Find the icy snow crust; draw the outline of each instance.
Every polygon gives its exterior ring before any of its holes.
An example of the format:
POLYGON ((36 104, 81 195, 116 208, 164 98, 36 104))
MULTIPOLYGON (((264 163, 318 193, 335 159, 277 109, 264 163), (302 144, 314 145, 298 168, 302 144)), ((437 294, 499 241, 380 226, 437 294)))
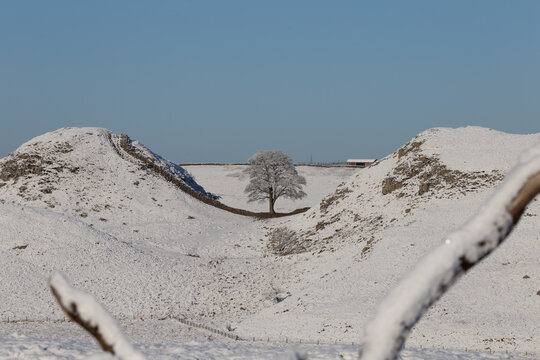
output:
MULTIPOLYGON (((117 135, 98 128, 71 128, 45 134, 26 143, 14 153, 38 154, 51 163, 13 180, 0 180, 0 275, 2 279, 0 297, 0 357, 51 358, 79 358, 98 353, 97 345, 73 324, 51 322, 64 317, 47 288, 47 279, 54 269, 66 273, 75 286, 94 295, 121 323, 138 348, 150 358, 287 358, 291 352, 271 344, 231 343, 201 330, 188 328, 172 318, 181 317, 222 330, 230 327, 236 335, 280 344, 306 342, 326 344, 362 342, 364 327, 388 292, 424 256, 476 213, 500 181, 499 177, 516 163, 520 153, 538 141, 539 135, 509 135, 482 128, 429 129, 410 141, 422 143, 400 158, 398 151, 371 168, 358 170, 337 189, 329 188, 324 200, 315 199, 311 211, 290 218, 259 221, 230 214, 198 202, 146 169, 113 145, 117 135), (402 164, 417 164, 422 157, 435 158, 448 169, 468 174, 484 171, 486 175, 475 174, 476 188, 453 186, 460 182, 431 183, 429 190, 419 196, 418 189, 427 176, 425 171, 398 179, 404 186, 383 196, 383 182, 402 164), (279 226, 295 231, 305 250, 297 254, 276 257, 268 248, 266 234, 279 226)), ((507 350, 515 357, 540 357, 540 324, 535 314, 540 313, 540 243, 538 234, 539 202, 535 201, 526 211, 519 225, 501 248, 461 279, 416 325, 405 347, 404 358, 502 358, 507 350)), ((307 346, 302 348, 312 358, 357 358, 357 345, 348 348, 307 346)), ((219 178, 225 168, 205 167, 206 173, 195 176, 210 192, 222 195, 203 180, 208 177, 219 178)), ((331 177, 327 170, 318 179, 331 177)), ((10 157, 0 160, 1 169, 10 157)))

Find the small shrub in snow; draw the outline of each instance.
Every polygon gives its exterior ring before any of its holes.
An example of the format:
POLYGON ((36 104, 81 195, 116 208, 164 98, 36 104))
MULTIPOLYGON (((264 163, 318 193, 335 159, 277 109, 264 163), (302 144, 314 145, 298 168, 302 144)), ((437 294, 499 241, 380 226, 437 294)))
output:
POLYGON ((306 248, 300 243, 296 232, 286 228, 278 228, 273 230, 268 234, 269 240, 269 245, 273 253, 280 255, 286 255, 304 252, 306 251, 306 248))

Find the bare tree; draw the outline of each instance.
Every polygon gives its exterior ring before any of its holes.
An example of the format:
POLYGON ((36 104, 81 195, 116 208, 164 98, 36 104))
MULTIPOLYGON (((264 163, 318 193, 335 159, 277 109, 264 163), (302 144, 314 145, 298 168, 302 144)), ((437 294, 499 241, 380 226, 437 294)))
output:
POLYGON ((250 177, 250 182, 244 191, 248 194, 248 202, 259 201, 269 201, 269 213, 275 213, 274 206, 277 199, 283 197, 293 199, 300 199, 306 196, 306 194, 301 187, 307 183, 303 176, 298 175, 290 157, 281 151, 262 151, 255 154, 248 160, 249 166, 245 171, 250 177))

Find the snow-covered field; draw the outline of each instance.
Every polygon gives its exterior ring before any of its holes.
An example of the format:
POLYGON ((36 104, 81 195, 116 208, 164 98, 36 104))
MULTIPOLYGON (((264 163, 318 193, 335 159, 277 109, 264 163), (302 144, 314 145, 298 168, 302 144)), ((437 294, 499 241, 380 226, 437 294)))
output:
MULTIPOLYGON (((263 211, 268 211, 268 202, 248 202, 248 198, 244 191, 249 182, 249 177, 243 171, 248 165, 189 165, 183 167, 191 173, 197 182, 217 195, 221 197, 221 201, 227 205, 256 212, 263 211)), ((362 169, 350 167, 328 167, 301 165, 296 167, 299 174, 308 181, 304 189, 307 195, 304 199, 294 200, 279 197, 275 207, 276 212, 288 212, 299 208, 310 207, 318 204, 323 197, 335 190, 337 186, 362 169)))
MULTIPOLYGON (((258 220, 231 214, 199 202, 147 168, 120 147, 120 137, 100 128, 64 128, 29 141, 0 162, 0 358, 49 359, 83 358, 100 352, 96 344, 72 323, 56 321, 64 318, 48 289, 47 279, 55 269, 64 272, 75 286, 91 293, 119 320, 136 345, 149 358, 169 359, 266 358, 295 358, 296 350, 312 359, 355 359, 365 326, 382 298, 424 254, 439 244, 444 237, 478 211, 522 151, 540 140, 540 135, 510 135, 482 128, 429 129, 375 166, 363 169, 300 167, 299 173, 307 178, 307 199, 295 202, 277 201, 278 212, 311 205, 309 212, 282 219, 258 220), (279 228, 289 235, 287 253, 277 254, 269 247, 270 231, 279 228), (236 335, 246 340, 237 342, 208 331, 189 327, 175 320, 175 316, 236 335)), ((426 315, 414 329, 401 356, 406 359, 540 358, 540 275, 539 202, 535 200, 506 244, 460 280, 426 315)), ((187 166, 196 182, 231 206, 265 211, 265 204, 247 204, 243 191, 247 180, 240 175, 242 166, 187 166)), ((178 178, 193 187, 197 186, 181 168, 167 162, 178 178)))
MULTIPOLYGON (((270 345, 263 343, 244 343, 224 344, 211 341, 204 342, 190 342, 181 344, 172 342, 164 343, 145 343, 136 347, 150 359, 157 359, 172 360, 176 359, 193 360, 207 359, 209 360, 228 359, 244 360, 263 359, 288 360, 306 359, 319 360, 336 359, 351 360, 359 358, 357 346, 349 345, 321 345, 317 346, 303 345, 286 346, 270 345)), ((48 339, 19 335, 12 335, 2 338, 2 345, 0 349, 0 357, 6 359, 28 359, 32 360, 47 359, 112 359, 114 357, 104 357, 95 344, 82 340, 48 339)), ((533 359, 529 357, 523 357, 515 354, 499 353, 490 353, 473 351, 434 349, 407 349, 401 352, 401 360, 422 360, 426 359, 439 360, 458 359, 462 360, 483 359, 533 359)))

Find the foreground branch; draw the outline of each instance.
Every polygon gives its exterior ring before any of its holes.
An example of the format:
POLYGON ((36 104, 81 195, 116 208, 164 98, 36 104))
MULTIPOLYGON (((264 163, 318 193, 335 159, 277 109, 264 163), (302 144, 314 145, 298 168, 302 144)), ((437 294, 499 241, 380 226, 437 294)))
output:
POLYGON ((523 186, 518 194, 511 204, 507 206, 507 210, 512 216, 516 225, 520 218, 526 207, 535 196, 540 193, 540 172, 529 179, 527 183, 523 186))
POLYGON ((115 355, 118 359, 125 360, 145 360, 144 356, 134 349, 127 337, 125 336, 117 323, 107 311, 98 303, 94 297, 71 286, 67 280, 62 274, 55 272, 50 279, 50 287, 54 296, 61 308, 68 316, 72 320, 80 325, 96 339, 104 351, 115 355))
POLYGON ((387 297, 380 305, 375 318, 367 326, 364 340, 360 355, 361 360, 389 360, 396 359, 411 329, 427 310, 433 304, 468 270, 496 249, 505 239, 519 220, 526 206, 540 191, 540 144, 522 156, 520 163, 511 171, 493 196, 474 218, 464 226, 449 236, 442 245, 421 261, 416 267, 387 297))

